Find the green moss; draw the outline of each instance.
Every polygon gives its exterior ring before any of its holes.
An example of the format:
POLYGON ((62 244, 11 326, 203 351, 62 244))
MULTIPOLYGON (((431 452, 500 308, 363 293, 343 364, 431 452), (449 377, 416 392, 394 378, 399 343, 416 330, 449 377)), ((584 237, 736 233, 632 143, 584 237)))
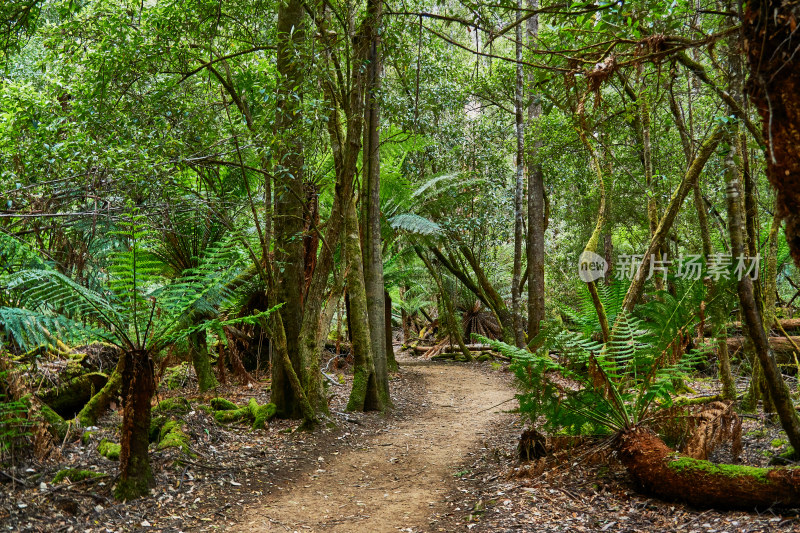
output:
POLYGON ((162 400, 153 410, 156 413, 172 413, 183 414, 188 413, 191 409, 191 404, 186 398, 180 397, 175 397, 162 400))
POLYGON ((166 424, 169 419, 166 416, 161 415, 157 416, 152 416, 148 434, 150 442, 156 442, 159 438, 162 427, 166 424))
POLYGON ((478 356, 476 360, 479 362, 483 362, 492 361, 493 359, 492 355, 489 353, 482 353, 482 354, 478 356))
POLYGON ((771 441, 771 446, 775 448, 779 448, 785 445, 786 443, 787 442, 781 439, 775 439, 771 441))
POLYGON ((95 432, 91 431, 87 431, 83 433, 81 437, 81 441, 83 445, 86 445, 90 443, 95 432))
POLYGON ((159 433, 158 438, 159 442, 163 440, 167 434, 180 425, 183 425, 179 422, 174 420, 170 420, 163 425, 159 433))
POLYGON ((230 410, 216 411, 214 416, 217 421, 221 423, 228 423, 240 420, 244 418, 248 418, 250 415, 250 410, 246 405, 245 407, 239 408, 235 410, 230 410))
POLYGON ((85 479, 101 477, 105 476, 106 474, 98 472, 70 468, 59 471, 53 479, 51 484, 57 484, 67 479, 68 479, 72 482, 77 482, 85 479))
POLYGON ((54 438, 62 442, 65 437, 68 429, 67 422, 53 410, 45 404, 41 403, 39 407, 39 410, 42 416, 48 425, 48 430, 54 438))
POLYGON ((709 475, 729 477, 733 478, 738 477, 749 477, 761 482, 767 482, 766 476, 770 472, 770 468, 761 468, 748 466, 724 464, 716 464, 709 461, 693 459, 688 457, 679 457, 668 462, 668 467, 678 471, 697 472, 709 475))
POLYGON ((178 448, 185 453, 194 456, 190 451, 188 442, 190 437, 183 431, 184 426, 182 422, 174 421, 170 421, 165 424, 162 429, 157 450, 163 450, 169 448, 178 448))
POLYGON ((188 363, 182 363, 176 366, 167 368, 164 372, 162 380, 166 385, 169 390, 174 390, 182 387, 186 384, 189 366, 188 363))
POLYGON ((121 449, 121 445, 112 442, 106 439, 102 439, 98 446, 98 452, 103 456, 110 460, 119 460, 120 453, 121 449))
POLYGON ((246 406, 239 407, 225 399, 220 398, 216 398, 211 401, 212 406, 218 405, 224 409, 214 411, 214 416, 217 421, 221 423, 228 423, 243 420, 253 420, 252 429, 264 429, 268 421, 276 415, 276 406, 272 402, 264 405, 259 405, 255 399, 251 398, 246 406))
POLYGON ((210 405, 213 410, 218 411, 235 410, 240 408, 236 404, 224 398, 218 397, 210 400, 210 405))
POLYGON ((251 429, 265 429, 268 421, 274 417, 276 413, 276 405, 272 403, 269 403, 265 405, 256 407, 254 413, 254 421, 251 429))

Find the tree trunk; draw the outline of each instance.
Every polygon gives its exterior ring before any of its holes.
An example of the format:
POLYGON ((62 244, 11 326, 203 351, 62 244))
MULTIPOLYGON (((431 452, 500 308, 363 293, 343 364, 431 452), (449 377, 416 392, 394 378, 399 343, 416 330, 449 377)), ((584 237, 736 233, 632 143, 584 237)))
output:
POLYGON ((368 310, 371 346, 379 392, 383 404, 388 406, 390 401, 388 383, 388 363, 389 355, 386 349, 385 310, 380 208, 380 109, 379 102, 381 59, 380 55, 378 29, 381 22, 382 0, 373 0, 368 3, 368 9, 364 23, 364 38, 368 40, 369 45, 366 79, 365 129, 362 160, 364 193, 362 197, 363 213, 363 241, 364 277, 368 310))
MULTIPOLYGON (((749 276, 743 274, 738 283, 738 292, 744 323, 753 342, 756 355, 762 367, 769 391, 770 397, 776 409, 782 426, 794 450, 800 451, 800 422, 791 399, 788 388, 783 380, 775 359, 769 347, 768 338, 765 331, 753 288, 753 283, 749 276)), ((736 167, 737 147, 736 142, 731 142, 730 149, 725 161, 725 171, 726 175, 729 225, 732 252, 734 257, 745 257, 746 249, 744 240, 745 230, 744 217, 742 211, 742 194, 738 171, 736 167)))
POLYGON ((617 443, 618 457, 642 491, 667 500, 684 502, 693 506, 748 510, 772 508, 776 504, 781 507, 797 507, 800 503, 800 469, 783 467, 761 468, 719 464, 678 455, 667 447, 661 439, 646 428, 635 428, 622 434, 617 443))
POLYGON ((384 294, 385 309, 384 311, 385 323, 385 334, 387 357, 387 371, 395 372, 399 370, 399 366, 394 355, 393 343, 392 320, 392 300, 387 290, 384 294))
POLYGON ((147 495, 155 482, 151 469, 148 455, 149 433, 151 418, 151 400, 155 390, 154 365, 149 352, 136 350, 132 351, 126 350, 122 356, 124 360, 121 373, 124 405, 121 435, 120 466, 120 477, 114 493, 117 500, 131 500, 147 495))
POLYGON ((514 203, 514 248, 512 282, 511 286, 514 339, 517 347, 522 348, 526 345, 521 309, 521 286, 522 264, 523 224, 524 163, 525 159, 524 141, 523 98, 522 36, 522 0, 517 0, 515 35, 515 49, 516 59, 514 107, 515 111, 515 132, 516 142, 514 191, 513 195, 514 203))
MULTIPOLYGON (((354 200, 351 201, 346 214, 346 225, 344 237, 346 259, 349 265, 347 277, 347 288, 350 301, 350 322, 352 326, 352 345, 354 357, 354 376, 353 387, 347 405, 347 411, 358 411, 381 410, 383 405, 372 354, 371 329, 369 325, 368 303, 364 280, 358 222, 354 200)), ((380 349, 386 349, 381 344, 380 349)))
POLYGON ((649 257, 660 250, 684 200, 694 185, 706 163, 723 137, 723 129, 718 125, 702 144, 695 157, 685 174, 678 189, 674 191, 663 217, 660 221, 641 263, 638 268, 624 299, 622 307, 627 313, 632 311, 643 291, 646 278, 649 272, 649 257))
POLYGON ((201 393, 216 387, 218 383, 212 371, 209 356, 205 329, 191 333, 189 336, 189 343, 191 348, 192 362, 198 381, 198 388, 201 393))
MULTIPOLYGON (((534 96, 535 77, 531 71, 528 78, 529 93, 528 118, 528 133, 535 137, 529 144, 527 160, 528 182, 528 230, 526 247, 528 271, 528 342, 539 334, 541 322, 544 318, 545 310, 544 256, 544 235, 546 224, 543 171, 542 166, 538 161, 538 154, 541 144, 538 121, 541 115, 541 105, 534 96)), ((538 48, 539 19, 537 14, 528 19, 527 24, 528 45, 532 49, 538 48)), ((539 0, 528 0, 528 10, 535 11, 539 6, 539 0)))
MULTIPOLYGON (((278 163, 274 179, 274 204, 275 260, 282 268, 277 270, 276 301, 284 304, 279 311, 285 328, 287 348, 292 365, 300 380, 304 382, 305 368, 299 347, 303 311, 302 298, 305 285, 305 265, 303 235, 304 212, 303 171, 304 162, 302 136, 303 115, 300 91, 304 80, 303 65, 299 56, 305 37, 305 14, 303 4, 300 0, 289 0, 279 6, 277 22, 277 53, 278 91, 275 127, 278 137, 275 159, 278 163)), ((286 418, 300 418, 302 414, 287 378, 283 362, 279 360, 272 368, 272 402, 276 405, 278 416, 286 418)))
POLYGON ((761 117, 768 178, 777 191, 778 213, 786 221, 785 234, 796 265, 800 268, 800 127, 800 54, 795 53, 800 42, 800 35, 794 30, 800 17, 800 4, 778 0, 752 0, 747 3, 743 21, 744 46, 750 70, 750 77, 747 86, 751 101, 756 107, 761 117))

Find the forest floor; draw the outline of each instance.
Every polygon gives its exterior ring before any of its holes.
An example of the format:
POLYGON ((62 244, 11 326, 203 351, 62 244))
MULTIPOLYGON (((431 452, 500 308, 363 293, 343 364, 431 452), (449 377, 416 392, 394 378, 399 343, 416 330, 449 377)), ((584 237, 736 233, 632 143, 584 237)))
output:
POLYGON ((271 493, 263 502, 249 508, 244 522, 234 527, 232 531, 251 532, 292 530, 343 532, 364 531, 421 531, 435 526, 438 520, 434 515, 444 509, 444 501, 454 487, 459 465, 464 457, 473 456, 481 450, 481 440, 487 437, 494 423, 510 417, 500 411, 514 395, 513 390, 497 372, 482 372, 470 366, 434 364, 428 361, 411 366, 406 362, 403 372, 414 376, 421 386, 412 417, 390 420, 372 436, 318 458, 319 469, 271 493))
MULTIPOLYGON (((495 363, 436 363, 400 354, 401 370, 390 380, 395 408, 386 416, 376 413, 343 413, 351 379, 344 369, 335 372, 342 385, 330 388, 332 422, 312 433, 298 431, 298 422, 274 420, 266 431, 252 431, 247 424, 219 425, 201 408, 212 396, 198 396, 191 380, 178 389, 159 393, 163 396, 185 396, 191 399, 193 410, 181 417, 191 438, 192 459, 173 448, 150 453, 157 484, 150 497, 119 504, 110 497, 118 464, 97 455, 97 442, 103 435, 113 439, 120 419, 116 411, 109 414, 86 445, 75 439, 64 442, 60 464, 30 463, 2 473, 15 477, 14 483, 0 476, 0 530, 61 532, 188 531, 394 532, 504 532, 641 531, 710 532, 799 531, 798 514, 767 510, 761 514, 693 509, 680 504, 663 502, 637 493, 626 473, 607 448, 585 441, 538 462, 520 465, 516 446, 523 428, 518 416, 507 411, 515 408, 513 378, 505 366, 495 363), (107 475, 85 482, 52 484, 53 475, 64 466, 93 470, 107 475)), ((778 427, 759 418, 746 418, 743 463, 764 466, 781 434, 778 427)), ((214 393, 243 405, 252 397, 262 404, 268 397, 268 382, 253 386, 223 385, 214 393)), ((723 448, 715 459, 730 460, 723 448)))

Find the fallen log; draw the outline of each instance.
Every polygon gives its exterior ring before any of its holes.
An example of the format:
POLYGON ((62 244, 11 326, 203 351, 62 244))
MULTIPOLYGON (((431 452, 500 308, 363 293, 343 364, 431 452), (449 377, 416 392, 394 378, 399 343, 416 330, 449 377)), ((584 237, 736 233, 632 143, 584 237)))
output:
MULTIPOLYGON (((769 337, 769 344, 780 364, 794 364, 794 358, 793 354, 796 350, 793 344, 800 345, 800 336, 793 336, 788 339, 784 337, 769 337)), ((742 350, 744 345, 744 337, 738 336, 728 338, 727 343, 730 356, 732 357, 742 350)), ((707 340, 699 346, 703 347, 707 347, 714 351, 716 350, 715 344, 707 340)), ((798 357, 800 357, 800 353, 797 353, 798 357)))
MULTIPOLYGON (((777 320, 776 323, 781 325, 779 326, 788 331, 800 331, 800 318, 794 318, 792 319, 785 319, 777 320)), ((728 332, 737 331, 741 332, 742 324, 739 320, 728 324, 728 332)), ((712 324, 706 323, 704 327, 704 335, 709 337, 713 332, 712 324)), ((775 329, 780 329, 775 326, 774 325, 775 329)))
POLYGON ((618 457, 643 492, 671 501, 681 501, 697 507, 707 508, 752 510, 779 507, 800 507, 800 467, 782 467, 762 468, 712 463, 708 461, 695 459, 675 453, 653 432, 645 428, 637 427, 623 433, 618 437, 617 446, 618 457))
POLYGON ((37 393, 37 397, 62 417, 67 419, 71 418, 83 408, 96 392, 102 389, 108 381, 108 376, 98 372, 92 372, 75 377, 59 385, 58 387, 37 393))
MULTIPOLYGON (((492 346, 480 344, 467 344, 466 348, 471 351, 489 351, 493 350, 492 346)), ((421 353, 425 353, 435 346, 425 346, 417 345, 409 347, 416 352, 421 353)), ((456 349, 457 345, 454 344, 451 348, 456 349)))

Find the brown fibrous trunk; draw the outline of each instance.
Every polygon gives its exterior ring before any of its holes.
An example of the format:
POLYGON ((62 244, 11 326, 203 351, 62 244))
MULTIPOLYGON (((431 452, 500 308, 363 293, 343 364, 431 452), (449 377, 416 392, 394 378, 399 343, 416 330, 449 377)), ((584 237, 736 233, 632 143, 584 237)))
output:
POLYGON ((727 509, 766 509, 776 505, 782 507, 797 507, 800 503, 800 469, 783 467, 765 468, 746 467, 731 465, 718 465, 707 461, 694 459, 674 453, 657 435, 645 428, 634 428, 619 435, 617 442, 618 457, 630 474, 640 490, 666 500, 684 502, 697 507, 727 509))

